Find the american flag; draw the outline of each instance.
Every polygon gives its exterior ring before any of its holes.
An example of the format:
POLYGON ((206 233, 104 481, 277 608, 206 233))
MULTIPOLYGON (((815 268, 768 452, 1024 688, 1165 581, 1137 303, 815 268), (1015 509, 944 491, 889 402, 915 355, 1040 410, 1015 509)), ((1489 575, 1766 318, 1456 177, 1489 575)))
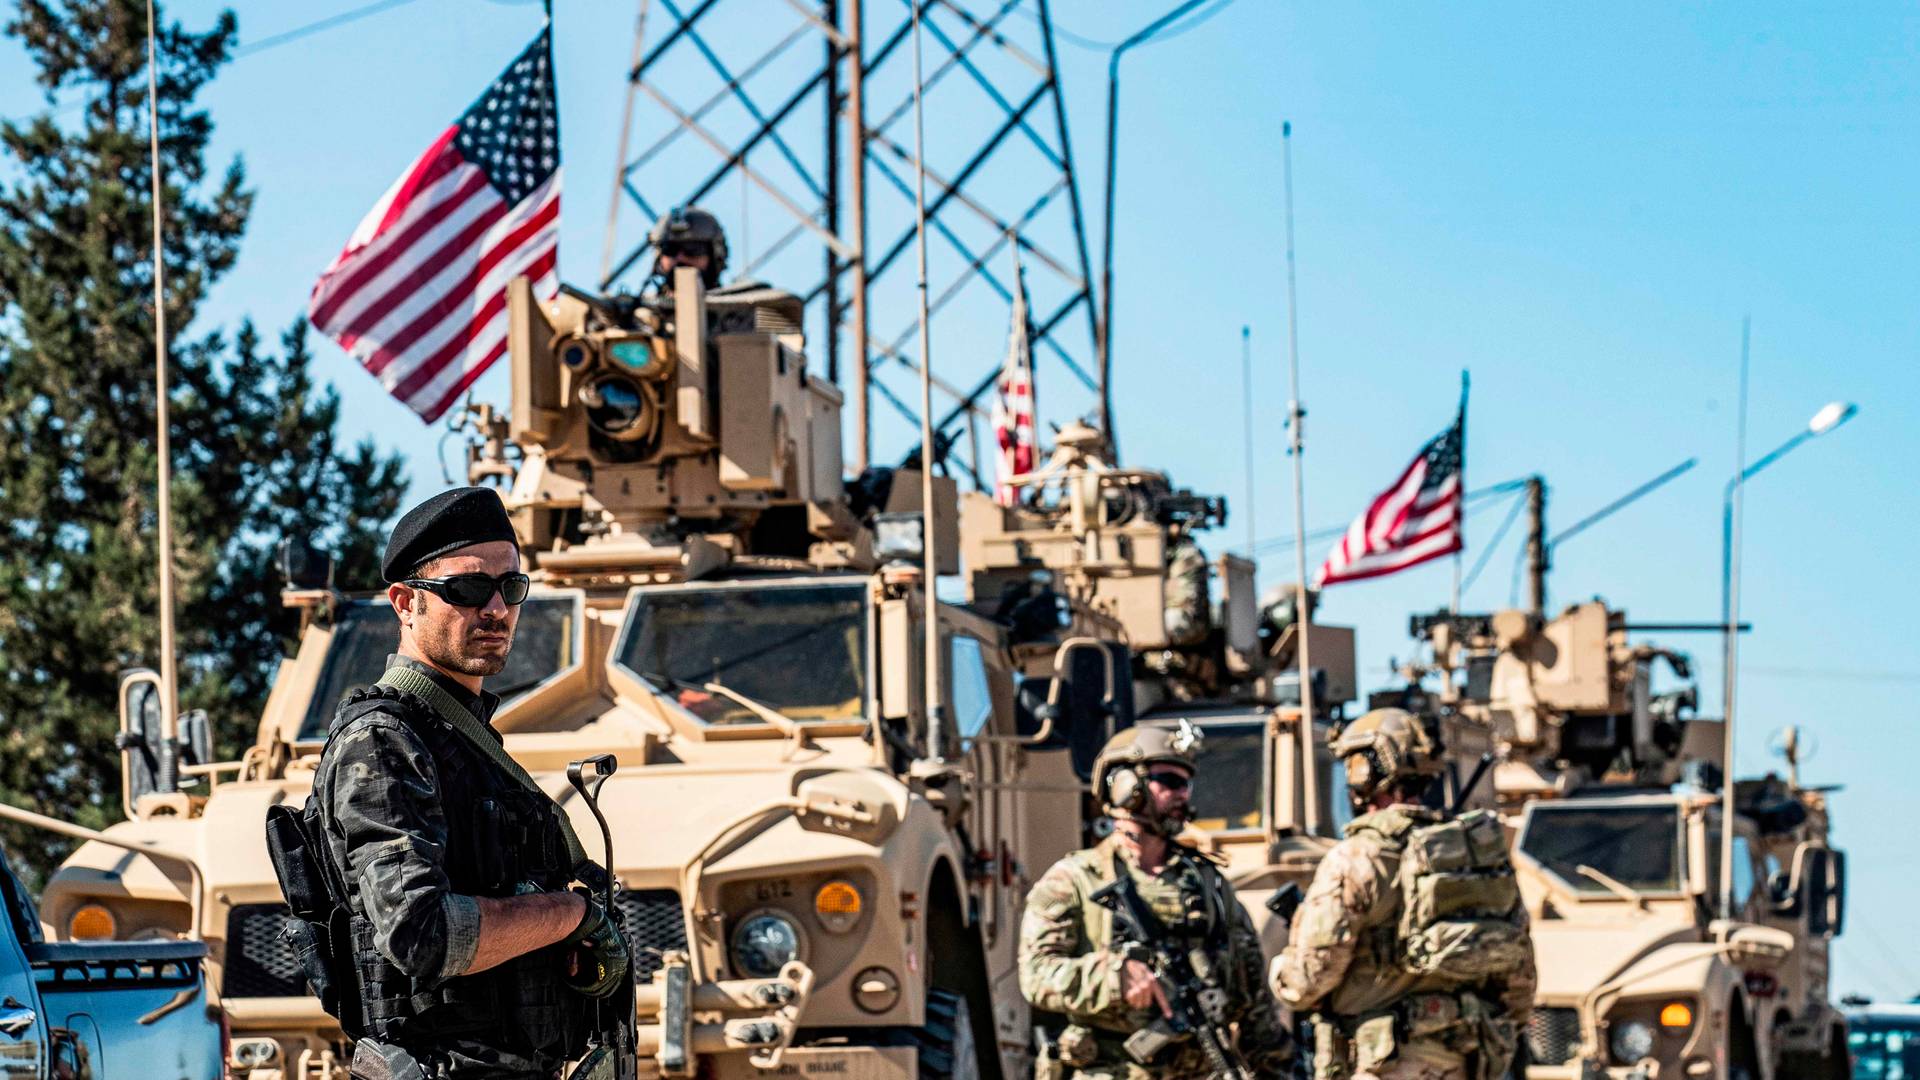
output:
POLYGON ((1020 267, 1017 240, 1014 245, 1016 288, 1014 297, 1008 354, 996 385, 992 419, 998 449, 996 475, 995 499, 1002 507, 1015 505, 1019 490, 1009 483, 1011 477, 1032 472, 1036 464, 1035 406, 1030 328, 1024 273, 1020 267))
POLYGON ((1465 398, 1455 423, 1425 446, 1393 484, 1378 496, 1351 525, 1315 575, 1314 587, 1381 576, 1462 550, 1464 539, 1462 526, 1465 398))
POLYGON ((347 350, 394 395, 429 423, 437 419, 507 349, 506 285, 518 275, 532 279, 535 296, 545 299, 557 293, 557 245, 561 180, 559 134, 549 30, 543 30, 457 122, 446 129, 374 206, 315 286, 308 306, 312 324, 347 350))

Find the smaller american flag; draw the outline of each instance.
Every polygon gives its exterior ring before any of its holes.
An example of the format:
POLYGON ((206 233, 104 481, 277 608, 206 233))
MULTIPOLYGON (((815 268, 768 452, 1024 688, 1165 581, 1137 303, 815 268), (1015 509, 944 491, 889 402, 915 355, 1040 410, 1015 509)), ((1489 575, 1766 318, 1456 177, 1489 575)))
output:
POLYGON ((1035 403, 1032 354, 1027 292, 1016 239, 1014 247, 1016 285, 1008 351, 1003 370, 997 382, 992 417, 997 445, 995 500, 1002 506, 1012 506, 1017 502, 1018 490, 1009 482, 1012 477, 1033 472, 1037 457, 1035 403))
POLYGON ((352 354, 391 393, 429 423, 437 419, 508 347, 507 284, 517 276, 532 279, 535 296, 545 299, 558 293, 557 245, 561 180, 559 133, 549 30, 543 30, 457 122, 442 132, 363 219, 344 249, 317 281, 308 305, 312 324, 352 354))
POLYGON ((1462 526, 1465 405, 1464 396, 1456 422, 1425 446, 1390 488, 1375 497, 1368 509, 1351 524, 1315 576, 1314 587, 1382 576, 1461 550, 1465 540, 1462 526))

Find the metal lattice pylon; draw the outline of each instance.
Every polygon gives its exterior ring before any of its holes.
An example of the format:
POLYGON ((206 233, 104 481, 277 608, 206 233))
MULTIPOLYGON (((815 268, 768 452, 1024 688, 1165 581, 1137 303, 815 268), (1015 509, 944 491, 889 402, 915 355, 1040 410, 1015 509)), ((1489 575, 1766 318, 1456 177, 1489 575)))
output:
POLYGON ((1015 278, 1011 243, 1020 247, 1032 297, 1033 355, 1062 378, 1047 396, 1056 416, 1095 391, 1097 311, 1046 0, 640 0, 614 197, 608 220, 601 288, 638 291, 652 263, 645 228, 672 207, 698 204, 718 215, 729 231, 733 276, 762 278, 800 295, 806 301, 809 350, 827 377, 845 389, 855 434, 853 468, 873 463, 874 398, 916 428, 915 393, 892 390, 888 380, 918 379, 915 333, 911 34, 912 2, 920 2, 924 37, 930 278, 940 451, 989 486, 991 449, 982 451, 979 427, 1003 357, 1015 278), (948 452, 969 431, 968 452, 948 452), (629 202, 640 211, 623 224, 621 211, 629 202))

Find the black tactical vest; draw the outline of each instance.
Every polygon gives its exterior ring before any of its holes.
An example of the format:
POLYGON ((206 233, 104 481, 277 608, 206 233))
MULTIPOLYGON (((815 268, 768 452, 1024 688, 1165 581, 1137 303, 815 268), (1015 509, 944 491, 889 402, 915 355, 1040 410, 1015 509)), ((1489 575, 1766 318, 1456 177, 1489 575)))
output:
MULTIPOLYGON (((339 897, 322 930, 330 930, 330 975, 337 984, 338 1017, 349 1034, 369 1036, 417 1051, 451 1041, 475 1041, 520 1058, 558 1062, 578 1057, 585 1049, 589 1026, 589 1003, 562 983, 562 960, 550 946, 481 972, 430 983, 418 982, 390 962, 374 946, 374 929, 358 901, 358 887, 334 861, 320 819, 318 790, 301 814, 303 831, 322 857, 321 877, 339 897)), ((399 718, 430 752, 435 765, 449 836, 444 868, 454 893, 479 897, 506 898, 527 887, 540 892, 564 890, 575 877, 557 807, 547 796, 526 789, 416 696, 384 685, 350 692, 337 709, 319 771, 324 776, 336 735, 347 725, 375 711, 399 718)))

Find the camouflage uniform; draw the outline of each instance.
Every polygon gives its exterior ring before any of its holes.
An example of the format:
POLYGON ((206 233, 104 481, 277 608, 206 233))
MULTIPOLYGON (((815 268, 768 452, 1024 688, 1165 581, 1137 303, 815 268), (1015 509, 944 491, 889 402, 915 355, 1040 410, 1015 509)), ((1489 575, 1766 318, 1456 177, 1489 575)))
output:
POLYGON ((1125 844, 1112 835, 1095 847, 1070 854, 1052 867, 1029 891, 1019 942, 1019 980, 1024 995, 1036 1009, 1063 1015, 1069 1024, 1059 1038, 1060 1062, 1043 1063, 1042 1070, 1068 1066, 1066 1075, 1093 1080, 1204 1077, 1211 1073, 1198 1047, 1187 1041, 1164 1064, 1148 1069, 1131 1062, 1121 1046, 1125 1036, 1148 1025, 1158 1008, 1134 1009, 1123 1000, 1121 977, 1125 956, 1112 949, 1113 927, 1109 910, 1091 901, 1092 894, 1111 881, 1115 852, 1130 866, 1139 893, 1168 928, 1185 927, 1196 940, 1208 937, 1209 906, 1227 916, 1223 945, 1209 951, 1222 984, 1236 1003, 1238 1043, 1258 1075, 1283 1075, 1290 1042, 1262 983, 1260 944, 1249 918, 1218 869, 1192 848, 1171 843, 1168 865, 1156 875, 1141 871, 1125 844))
MULTIPOLYGON (((442 797, 443 785, 432 750, 393 701, 333 729, 314 784, 332 864, 343 872, 353 913, 371 925, 371 947, 420 987, 443 986, 465 974, 476 956, 481 918, 475 897, 455 890, 449 876, 450 850, 459 850, 473 831, 465 821, 450 823, 442 797)), ((568 1056, 558 1048, 565 1036, 545 1040, 546 1045, 503 1034, 468 1032, 397 1047, 369 1037, 356 1044, 352 1072, 372 1080, 409 1080, 416 1064, 430 1075, 466 1077, 552 1076, 568 1056)), ((473 694, 424 663, 392 655, 387 662, 426 674, 485 723, 499 700, 492 693, 473 694)), ((510 961, 495 970, 503 978, 526 980, 532 965, 556 969, 561 961, 550 949, 510 961)))
POLYGON ((1530 954, 1522 970, 1497 987, 1464 990, 1428 987, 1398 967, 1393 953, 1402 900, 1397 878, 1402 854, 1396 840, 1415 828, 1442 820, 1439 814, 1417 806, 1395 805, 1358 818, 1347 826, 1346 837, 1326 854, 1291 925, 1288 947, 1273 965, 1274 989, 1284 1004, 1297 1011, 1319 1010, 1315 1023, 1315 1077, 1349 1077, 1353 1080, 1461 1080, 1486 1074, 1486 1062, 1497 1056, 1502 1070, 1531 1008, 1536 975, 1530 954))
POLYGON ((1171 544, 1166 557, 1167 569, 1164 596, 1164 628, 1169 644, 1178 647, 1193 647, 1204 643, 1210 630, 1209 570, 1204 553, 1190 538, 1182 536, 1171 544))

